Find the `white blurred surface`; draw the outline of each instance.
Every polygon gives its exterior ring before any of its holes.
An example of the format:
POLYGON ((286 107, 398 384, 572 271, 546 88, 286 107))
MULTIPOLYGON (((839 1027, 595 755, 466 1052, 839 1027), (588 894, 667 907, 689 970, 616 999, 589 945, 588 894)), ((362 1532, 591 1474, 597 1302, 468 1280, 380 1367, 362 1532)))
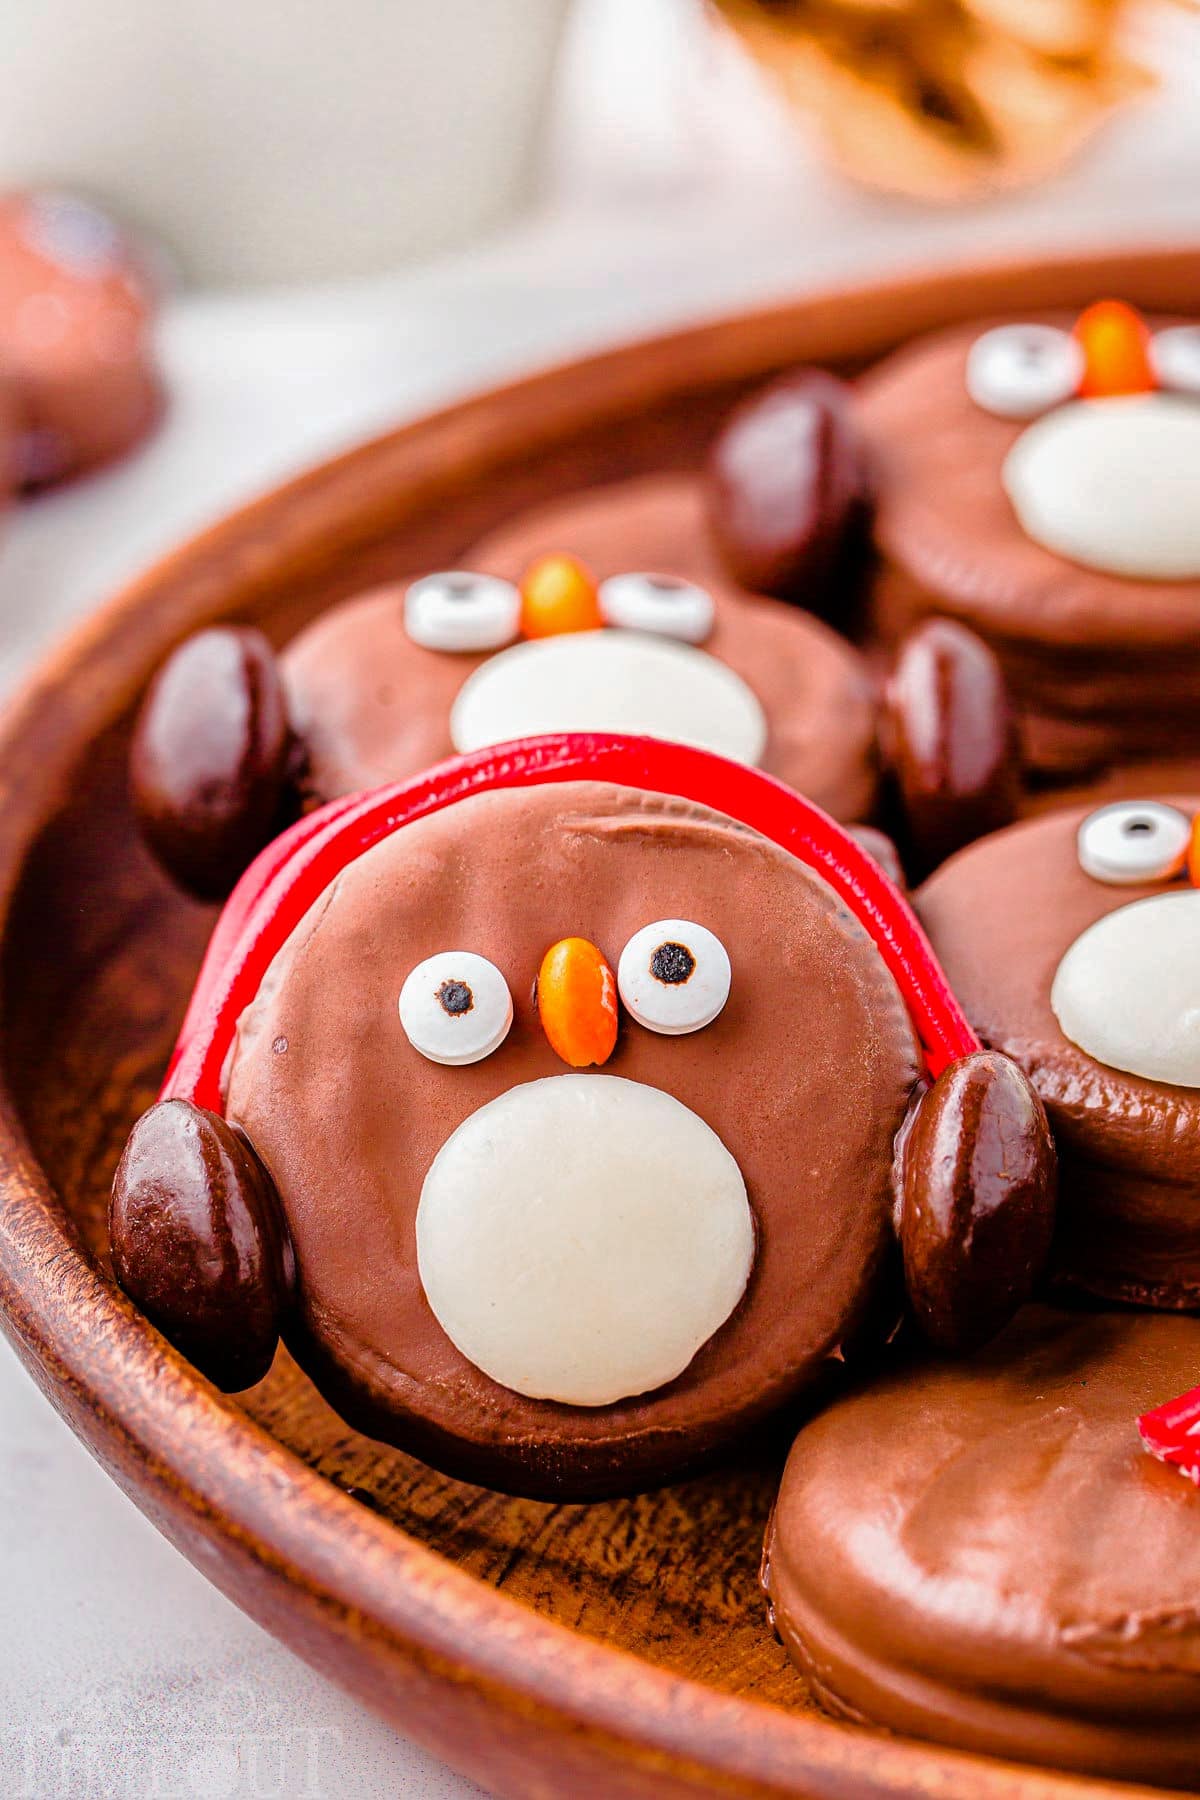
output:
POLYGON ((467 240, 529 200, 558 31, 569 0, 302 0, 37 0, 0 0, 0 182, 7 186, 47 181, 101 191, 121 212, 160 236, 191 276, 208 281, 284 281, 371 272, 467 240))
MULTIPOLYGON (((542 212, 493 242, 419 270, 338 289, 179 298, 165 319, 162 344, 172 408, 164 428, 139 456, 99 477, 20 509, 0 549, 0 688, 12 683, 37 649, 151 558, 237 501, 336 447, 488 381, 624 336, 838 277, 958 257, 1200 235, 1200 51, 1185 20, 1166 26, 1167 92, 1115 122, 1085 159, 1037 191, 951 214, 888 202, 849 189, 799 148, 783 150, 780 123, 742 65, 695 34, 689 0, 588 0, 579 10, 560 96, 550 194, 542 212)), ((182 1562, 112 1487, 0 1348, 0 1587, 11 1628, 0 1652, 0 1794, 141 1795, 458 1795, 471 1793, 264 1637, 182 1562)))

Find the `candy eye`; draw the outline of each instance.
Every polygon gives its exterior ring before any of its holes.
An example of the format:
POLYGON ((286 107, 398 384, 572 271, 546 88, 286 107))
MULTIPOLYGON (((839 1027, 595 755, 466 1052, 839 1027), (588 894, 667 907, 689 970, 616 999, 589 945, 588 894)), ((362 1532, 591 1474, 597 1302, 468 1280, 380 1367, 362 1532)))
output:
POLYGON ((716 1018, 727 1001, 731 980, 730 960, 722 943, 712 932, 694 922, 668 918, 645 926, 628 941, 619 960, 617 976, 620 998, 636 1022, 663 1035, 681 1035, 703 1028, 716 1018))
POLYGON ((692 583, 675 577, 646 572, 628 572, 606 579, 599 588, 599 605, 604 620, 609 626, 673 637, 694 644, 704 641, 712 630, 714 615, 713 598, 706 590, 692 583))
POLYGON ((1090 814, 1080 825, 1077 838, 1078 859, 1083 872, 1096 879, 1116 886, 1169 879, 1183 867, 1192 831, 1190 820, 1177 808, 1151 801, 1113 803, 1090 814))
POLYGON ((1200 395, 1200 326, 1184 326, 1161 331, 1153 337, 1150 348, 1150 359, 1156 377, 1164 388, 1187 394, 1200 395))
POLYGON ((983 334, 972 346, 967 359, 966 382, 969 395, 982 409, 1005 419, 1031 419, 1075 395, 1084 374, 1085 360, 1081 345, 1066 331, 1045 325, 1022 324, 996 328, 983 334))
POLYGON ((430 1061, 449 1066, 462 1066, 482 1060, 498 1048, 509 1032, 513 1017, 512 997, 503 975, 490 961, 474 953, 453 951, 436 954, 415 967, 404 982, 398 1001, 401 1024, 413 1048, 430 1061))
POLYGON ((405 627, 411 640, 426 648, 443 651, 476 652, 498 649, 512 642, 519 633, 521 598, 515 585, 498 577, 464 571, 444 571, 427 576, 412 583, 407 589, 404 606, 405 627))

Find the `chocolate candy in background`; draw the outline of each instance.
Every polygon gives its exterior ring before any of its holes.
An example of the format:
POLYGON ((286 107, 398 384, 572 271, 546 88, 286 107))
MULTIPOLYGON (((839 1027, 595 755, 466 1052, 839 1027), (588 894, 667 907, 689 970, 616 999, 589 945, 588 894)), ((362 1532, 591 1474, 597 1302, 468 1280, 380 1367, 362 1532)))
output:
POLYGON ((787 1464, 764 1552, 764 1578, 776 1629, 821 1703, 840 1716, 970 1750, 1107 1777, 1193 1788, 1200 1763, 1200 1490, 1140 1449, 1137 1416, 1194 1384, 1200 1368, 1200 1321, 1176 1316, 1072 1312, 1030 1305, 979 1357, 954 1364, 918 1356, 802 1428, 787 1464))
POLYGON ((344 866, 290 934, 239 1022, 225 1070, 225 1124, 272 1185, 279 1233, 294 1254, 294 1289, 268 1271, 241 1297, 227 1280, 203 1287, 195 1329, 169 1266, 200 1264, 229 1202, 233 1238, 259 1218, 257 1182, 222 1172, 210 1202, 197 1194, 194 1151, 176 1160, 171 1142, 209 1143, 212 1116, 172 1099, 146 1115, 118 1175, 111 1214, 116 1266, 127 1291, 214 1377, 262 1357, 260 1325, 275 1304, 287 1346, 350 1423, 466 1478, 541 1497, 590 1497, 652 1485, 704 1464, 760 1420, 829 1379, 848 1345, 883 1339, 894 1322, 894 1234, 898 1225, 919 1323, 940 1341, 965 1347, 981 1335, 979 1246, 993 1327, 1030 1291, 1049 1235, 1053 1158, 1039 1104, 1015 1068, 987 1052, 952 1064, 926 1093, 914 1023, 877 947, 831 886, 782 848, 707 808, 601 781, 481 792, 404 826, 344 866), (551 1029, 547 1010, 565 940, 582 941, 600 1005, 619 1010, 616 1032, 551 1029), (602 1068, 566 1067, 564 1045, 593 1042, 602 1068))
POLYGON ((104 210, 78 196, 50 189, 0 195, 0 371, 11 387, 17 412, 17 480, 22 487, 40 487, 108 461, 133 447, 155 424, 163 404, 151 338, 157 296, 148 256, 104 210))
POLYGON ((131 747, 131 785, 143 837, 156 854, 197 896, 215 899, 228 892, 259 847, 288 823, 295 810, 291 765, 295 749, 288 721, 287 704, 272 649, 263 634, 250 628, 227 627, 195 633, 160 670, 140 714, 131 747))
POLYGON ((867 456, 846 385, 824 370, 804 368, 788 374, 746 399, 733 413, 713 443, 707 462, 705 492, 709 528, 727 569, 744 588, 793 602, 848 633, 858 624, 861 574, 854 552, 861 550, 871 498, 867 456))
MULTIPOLYGON (((1055 315, 1019 324, 1000 369, 1007 383, 1018 382, 1025 415, 1001 417, 971 396, 967 374, 991 321, 953 327, 907 345, 866 374, 859 383, 856 415, 871 452, 876 483, 874 535, 880 561, 872 591, 873 632, 893 646, 923 615, 944 614, 976 630, 995 649, 1016 704, 1028 763, 1048 781, 1075 781, 1115 760, 1200 753, 1200 642, 1195 631, 1200 582, 1200 397, 1183 391, 1077 399, 1071 382, 1081 379, 1069 317, 1055 315), (1145 573, 1145 558, 1165 543, 1175 555, 1170 577, 1145 573), (1071 545, 1091 566, 1041 542, 1071 545)), ((1177 320, 1150 319, 1147 330, 1150 362, 1177 320)), ((1178 358, 1163 355, 1163 379, 1179 383, 1178 358)))
MULTIPOLYGON (((702 482, 691 474, 658 474, 573 494, 524 512, 465 553, 466 569, 384 587, 330 608, 279 653, 277 679, 290 723, 288 782, 278 813, 411 775, 462 750, 551 729, 621 730, 695 743, 762 767, 843 821, 869 819, 878 811, 881 755, 895 764, 887 823, 919 874, 956 845, 1007 820, 1016 809, 1017 754, 1003 682, 991 652, 965 629, 931 621, 917 628, 886 697, 860 652, 814 617, 735 588, 721 572, 705 522, 702 482), (554 576, 588 590, 599 628, 519 638, 525 602, 516 584, 557 546, 554 576)), ((205 680, 197 684, 194 641, 183 644, 147 696, 135 741, 131 784, 148 840, 172 875, 195 893, 218 895, 266 837, 270 808, 216 820, 207 864, 202 833, 212 812, 212 776, 244 766, 242 636, 234 627, 201 633, 205 680), (231 692, 216 695, 209 677, 225 664, 231 692), (203 733, 197 713, 207 707, 212 719, 203 733)))
POLYGON ((910 878, 918 880, 964 844, 1013 822, 1022 807, 1023 795, 1020 745, 1004 675, 994 652, 975 634, 952 620, 928 619, 917 625, 903 642, 884 688, 883 757, 887 778, 884 816, 900 843, 910 878))
POLYGON ((1200 1308, 1200 1067, 1194 1022, 1200 938, 1200 896, 1182 870, 1198 798, 1169 795, 1058 810, 983 839, 952 858, 918 891, 915 905, 958 999, 984 1042, 1006 1052, 1024 1069, 1047 1107, 1059 1154, 1061 1192, 1054 1264, 1060 1277, 1103 1297, 1156 1307, 1200 1308))

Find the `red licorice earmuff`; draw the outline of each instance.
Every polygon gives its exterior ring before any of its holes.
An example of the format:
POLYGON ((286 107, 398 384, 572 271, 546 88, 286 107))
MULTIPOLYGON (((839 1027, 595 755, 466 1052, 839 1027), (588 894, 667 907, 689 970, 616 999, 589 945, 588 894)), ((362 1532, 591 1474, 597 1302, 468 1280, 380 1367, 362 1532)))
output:
POLYGON ((564 734, 516 741, 448 761, 414 779, 333 802, 298 822, 263 852, 243 875, 220 916, 202 967, 161 1094, 221 1112, 221 1074, 240 1014, 251 1003, 274 956, 332 880, 361 855, 405 825, 482 791, 582 780, 601 780, 697 802, 729 816, 781 846, 825 879, 868 932, 898 984, 925 1053, 927 1073, 935 1080, 946 1067, 980 1048, 911 909, 861 846, 823 811, 769 775, 709 752, 648 738, 594 734, 564 734))

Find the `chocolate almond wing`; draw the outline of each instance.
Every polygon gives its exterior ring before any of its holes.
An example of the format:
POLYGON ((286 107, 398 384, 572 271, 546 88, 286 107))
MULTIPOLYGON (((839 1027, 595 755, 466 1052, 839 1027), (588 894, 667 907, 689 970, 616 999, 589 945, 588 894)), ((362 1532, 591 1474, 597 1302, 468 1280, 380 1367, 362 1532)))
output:
POLYGON ((919 1102, 904 1139, 900 1165, 898 1225, 908 1299, 923 1334, 946 1351, 973 1350, 996 1335, 1031 1294, 1048 1258, 1055 1214, 1056 1160, 1044 1106, 1017 1064, 997 1052, 980 1051, 949 1066, 919 1102))
POLYGON ((218 1114, 170 1098, 150 1109, 133 1128, 114 1178, 108 1225, 114 1266, 118 1281, 171 1342, 220 1388, 232 1391, 250 1386, 268 1372, 276 1347, 292 1281, 292 1257, 272 1181, 243 1136, 218 1114))

